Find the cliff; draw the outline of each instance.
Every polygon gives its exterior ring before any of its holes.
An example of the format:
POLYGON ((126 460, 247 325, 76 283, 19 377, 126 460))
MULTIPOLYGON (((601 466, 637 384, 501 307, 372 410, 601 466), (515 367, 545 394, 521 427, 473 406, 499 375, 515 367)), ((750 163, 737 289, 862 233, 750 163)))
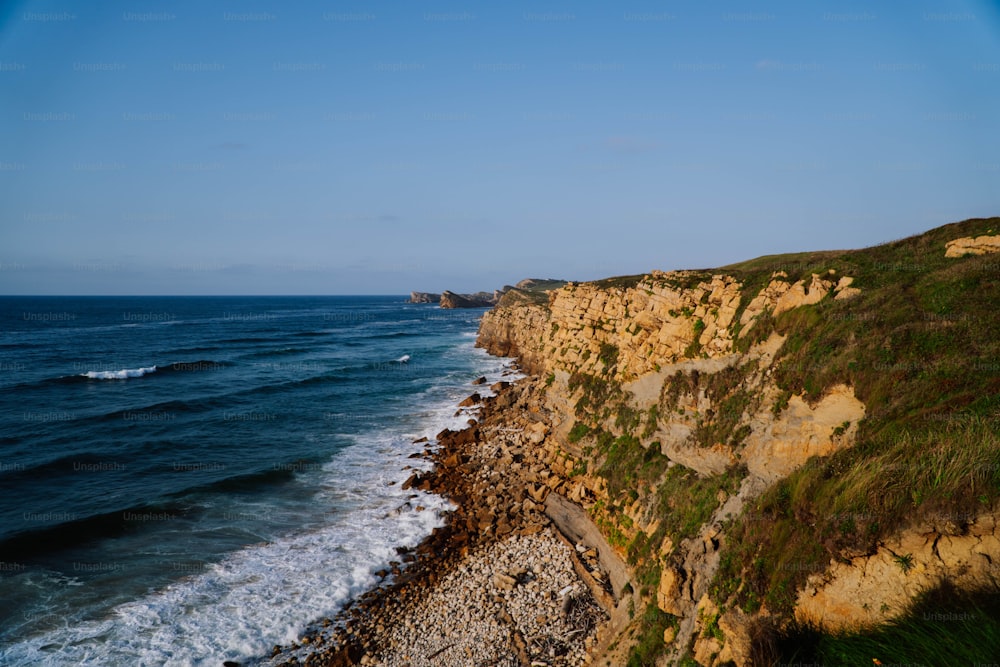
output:
POLYGON ((525 279, 513 286, 507 285, 498 290, 491 292, 481 292, 466 294, 459 294, 447 290, 440 294, 419 292, 411 292, 409 303, 437 303, 443 308, 476 308, 489 307, 500 304, 504 295, 510 295, 507 304, 512 298, 516 301, 525 300, 534 300, 537 295, 563 285, 564 281, 549 279, 525 279))
POLYGON ((420 304, 431 303, 438 303, 440 300, 441 294, 417 292, 415 291, 410 293, 410 297, 408 303, 420 304))
POLYGON ((438 304, 443 308, 477 308, 490 307, 497 304, 504 290, 498 290, 494 292, 482 292, 466 294, 458 294, 447 290, 442 293, 411 292, 409 303, 428 304, 434 303, 438 304))
MULTIPOLYGON (((549 424, 538 446, 567 479, 568 498, 582 506, 631 567, 631 585, 644 605, 621 640, 638 664, 770 664, 804 655, 782 649, 831 632, 872 633, 885 622, 910 623, 921 600, 946 585, 979 594, 991 593, 1000 546, 995 529, 1000 486, 1000 353, 998 301, 1000 275, 993 252, 1000 250, 1000 218, 962 222, 875 248, 766 257, 712 271, 654 272, 508 296, 482 318, 478 344, 494 354, 517 357, 524 369, 538 377, 549 424)), ((813 657, 831 659, 820 642, 813 657)))

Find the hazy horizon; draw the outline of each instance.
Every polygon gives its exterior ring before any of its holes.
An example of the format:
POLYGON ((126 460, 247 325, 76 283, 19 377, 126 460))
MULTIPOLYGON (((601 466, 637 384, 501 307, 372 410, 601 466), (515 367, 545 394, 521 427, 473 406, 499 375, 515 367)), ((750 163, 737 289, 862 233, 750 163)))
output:
POLYGON ((946 0, 932 5, 875 7, 858 1, 814 6, 782 0, 749 10, 735 0, 696 6, 678 2, 492 4, 448 1, 424 8, 400 3, 252 2, 69 5, 51 0, 19 0, 0 10, 0 295, 342 295, 488 291, 531 277, 583 280, 661 270, 717 267, 774 253, 869 247, 963 219, 1000 215, 1000 8, 986 0, 946 0))

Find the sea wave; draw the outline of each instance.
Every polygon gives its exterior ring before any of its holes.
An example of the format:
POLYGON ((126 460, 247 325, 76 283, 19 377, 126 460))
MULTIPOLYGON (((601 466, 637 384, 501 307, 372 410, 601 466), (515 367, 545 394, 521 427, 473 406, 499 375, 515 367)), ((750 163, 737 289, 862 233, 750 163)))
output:
POLYGON ((122 380, 131 378, 142 377, 146 375, 157 371, 157 366, 144 367, 135 369, 124 369, 113 371, 88 371, 80 375, 90 379, 111 380, 122 380))
POLYGON ((121 380, 142 377, 155 373, 160 374, 187 372, 200 372, 220 370, 231 364, 227 362, 202 359, 191 361, 176 361, 165 364, 157 364, 150 366, 130 369, 110 370, 92 370, 79 374, 79 378, 106 380, 121 380))
MULTIPOLYGON (((87 383, 96 380, 124 380, 137 378, 166 376, 172 373, 214 371, 232 366, 234 362, 207 360, 202 359, 193 361, 178 361, 135 368, 114 369, 114 367, 102 368, 100 362, 93 362, 98 368, 69 375, 56 376, 2 387, 2 391, 17 391, 22 389, 39 388, 54 384, 58 385, 65 384, 87 383)), ((89 364, 78 362, 73 364, 74 370, 86 369, 89 364)))
MULTIPOLYGON (((128 585, 87 570, 76 585, 88 587, 87 597, 65 597, 62 585, 33 586, 13 610, 39 615, 28 628, 0 635, 0 664, 84 665, 219 665, 224 659, 252 665, 274 645, 294 642, 313 624, 382 581, 376 573, 400 557, 396 548, 414 546, 440 524, 451 507, 446 499, 400 488, 412 471, 429 463, 408 457, 425 449, 413 440, 449 428, 466 428, 470 413, 455 413, 455 403, 473 391, 485 394, 488 386, 473 388, 468 382, 482 374, 491 382, 504 373, 501 362, 474 348, 466 336, 455 349, 452 328, 414 326, 412 334, 399 330, 401 322, 367 332, 357 331, 368 322, 365 315, 342 317, 349 324, 334 345, 321 336, 247 330, 258 323, 232 319, 233 326, 128 349, 136 357, 104 357, 102 346, 76 355, 84 363, 42 372, 43 383, 69 383, 64 396, 85 399, 75 430, 87 419, 99 442, 127 443, 130 454, 112 457, 95 448, 89 457, 65 454, 48 472, 57 473, 81 461, 80 470, 120 474, 107 466, 122 462, 131 473, 161 460, 174 467, 176 479, 134 499, 123 498, 120 507, 131 508, 75 521, 46 520, 46 535, 23 536, 22 548, 49 559, 47 540, 60 540, 69 549, 92 548, 95 562, 145 567, 155 560, 170 571, 145 579, 128 571, 128 585), (267 467, 242 473, 222 468, 231 447, 247 460, 258 450, 241 438, 247 434, 268 442, 267 467), (297 430, 292 421, 244 421, 294 403, 324 415, 297 430), (220 442, 205 442, 206 435, 187 414, 222 410, 220 442), (153 369, 121 385, 88 375, 153 369), (160 545, 187 546, 181 534, 203 540, 210 547, 174 552, 160 545), (284 447, 287 437, 322 443, 314 449, 284 447), (228 367, 235 370, 186 378, 170 374, 228 367), (305 347, 314 356, 253 358, 244 353, 295 355, 305 347), (170 361, 205 354, 230 361, 170 361), (100 419, 129 429, 100 432, 100 419), (136 559, 118 557, 128 543, 136 559), (128 597, 98 597, 105 589, 128 597), (403 413, 386 417, 397 404, 403 413), (269 364, 277 373, 258 373, 269 364), (380 401, 367 412, 367 400, 380 401)), ((95 474, 73 478, 96 486, 102 478, 95 474)), ((13 584, 18 573, 5 577, 17 594, 30 588, 13 584)), ((36 471, 26 463, 18 476, 33 477, 36 471)), ((31 563, 25 577, 40 572, 31 563)), ((444 318, 460 328, 462 319, 444 318)))
POLYGON ((0 663, 50 665, 114 665, 137 664, 178 665, 219 664, 224 660, 244 661, 265 654, 272 645, 295 642, 303 629, 324 616, 333 615, 351 599, 381 582, 376 573, 399 556, 396 547, 412 548, 443 521, 443 514, 452 507, 444 498, 419 492, 413 497, 399 487, 407 475, 403 455, 411 447, 402 442, 382 442, 396 453, 389 468, 372 465, 369 446, 355 446, 324 469, 325 488, 337 490, 334 499, 320 492, 316 499, 339 509, 326 527, 249 547, 141 599, 118 605, 109 617, 57 628, 0 650, 0 663))

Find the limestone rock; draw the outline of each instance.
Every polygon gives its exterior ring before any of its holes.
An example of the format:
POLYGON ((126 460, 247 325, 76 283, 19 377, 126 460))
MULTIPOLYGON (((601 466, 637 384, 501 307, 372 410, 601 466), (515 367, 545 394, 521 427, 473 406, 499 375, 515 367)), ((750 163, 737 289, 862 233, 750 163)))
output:
POLYGON ((744 612, 738 606, 727 611, 719 617, 718 624, 725 637, 725 645, 719 657, 721 662, 732 662, 738 665, 751 665, 751 658, 752 642, 750 636, 750 620, 744 612))
POLYGON ((778 299, 773 311, 775 315, 800 306, 818 303, 827 295, 832 287, 831 281, 822 279, 818 274, 812 274, 811 280, 807 288, 804 280, 797 281, 778 299))
POLYGON ((526 427, 525 431, 528 441, 534 444, 539 444, 543 442, 548 432, 548 428, 543 422, 536 422, 526 427))
POLYGON ((411 292, 408 303, 438 303, 441 295, 433 293, 411 292))
POLYGON ((682 615, 684 610, 680 602, 681 593, 680 588, 683 578, 674 567, 665 566, 662 571, 659 587, 657 593, 657 606, 666 613, 678 616, 682 615))
POLYGON ((505 573, 496 573, 493 578, 493 582, 496 587, 501 590, 505 590, 509 591, 514 589, 517 584, 517 579, 505 573))
POLYGON ((458 404, 461 407, 470 407, 479 404, 482 400, 480 395, 477 392, 464 399, 458 404))
POLYGON ((763 405, 759 414, 751 420, 751 430, 741 457, 751 474, 768 481, 775 481, 786 476, 802 465, 812 456, 826 456, 851 444, 859 421, 865 416, 865 405, 854 396, 853 389, 844 385, 836 385, 814 406, 809 406, 800 396, 791 396, 787 407, 776 418, 771 411, 771 405, 763 405), (844 430, 839 436, 834 435, 839 428, 844 430))
POLYGON ((942 534, 940 526, 914 525, 886 540, 873 555, 854 558, 848 563, 834 562, 824 575, 811 577, 807 586, 799 593, 795 613, 797 620, 831 631, 875 625, 901 615, 921 592, 932 588, 946 578, 959 587, 969 589, 991 585, 995 577, 995 559, 1000 553, 1000 539, 995 535, 996 521, 994 516, 987 512, 968 525, 966 534, 942 534))
POLYGON ((1000 235, 989 236, 989 234, 977 237, 966 237, 949 241, 946 245, 945 257, 952 258, 962 257, 966 255, 979 255, 1000 252, 1000 235))
POLYGON ((850 287, 855 279, 852 277, 843 276, 839 281, 837 285, 834 289, 835 295, 835 300, 845 300, 853 298, 861 294, 860 288, 850 287))
POLYGON ((440 306, 447 309, 464 308, 472 308, 489 307, 495 304, 493 294, 484 292, 473 294, 457 294, 447 290, 440 295, 440 306))
POLYGON ((714 664, 714 659, 718 656, 722 649, 722 644, 715 637, 703 637, 696 640, 694 659, 699 665, 710 665, 714 664))

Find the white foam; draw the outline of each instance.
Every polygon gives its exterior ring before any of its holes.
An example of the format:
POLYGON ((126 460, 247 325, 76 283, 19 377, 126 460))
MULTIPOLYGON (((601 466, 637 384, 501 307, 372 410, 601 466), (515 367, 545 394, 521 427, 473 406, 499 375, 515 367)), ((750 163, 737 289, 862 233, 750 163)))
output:
POLYGON ((396 360, 399 363, 405 363, 409 362, 411 358, 409 354, 404 354, 396 360))
POLYGON ((175 583, 158 592, 114 608, 110 618, 60 628, 0 651, 0 664, 67 665, 217 665, 226 660, 241 660, 266 654, 274 644, 291 644, 309 623, 337 613, 348 601, 379 583, 374 573, 398 557, 395 546, 415 547, 433 528, 444 524, 443 513, 452 508, 444 498, 420 492, 399 490, 409 471, 404 470, 403 442, 382 439, 380 450, 396 450, 388 462, 373 460, 371 446, 353 446, 325 467, 328 474, 316 502, 342 508, 324 528, 243 549, 199 575, 175 583))
MULTIPOLYGON (((429 461, 407 458, 415 449, 410 437, 381 430, 353 436, 355 444, 339 452, 318 474, 317 506, 331 508, 326 526, 242 549, 203 572, 114 608, 105 618, 59 627, 0 649, 0 664, 67 665, 120 665, 217 666, 225 660, 244 662, 268 654, 271 646, 292 644, 310 623, 337 614, 347 602, 380 583, 375 573, 397 558, 396 546, 413 547, 444 522, 444 514, 453 507, 442 497, 400 488, 414 468, 428 468, 429 461)), ((455 416, 455 402, 469 391, 468 378, 452 378, 429 388, 425 395, 430 402, 419 427, 429 436, 441 428, 463 429, 468 415, 455 416)), ((458 346, 454 354, 479 356, 475 364, 488 379, 500 379, 509 362, 472 349, 472 344, 458 346)), ((156 370, 152 367, 86 375, 103 378, 135 377, 156 370)))
POLYGON ((89 371, 80 375, 92 379, 108 379, 119 380, 138 377, 141 377, 147 374, 156 372, 157 368, 155 365, 150 367, 145 367, 134 369, 125 369, 114 371, 89 371))

